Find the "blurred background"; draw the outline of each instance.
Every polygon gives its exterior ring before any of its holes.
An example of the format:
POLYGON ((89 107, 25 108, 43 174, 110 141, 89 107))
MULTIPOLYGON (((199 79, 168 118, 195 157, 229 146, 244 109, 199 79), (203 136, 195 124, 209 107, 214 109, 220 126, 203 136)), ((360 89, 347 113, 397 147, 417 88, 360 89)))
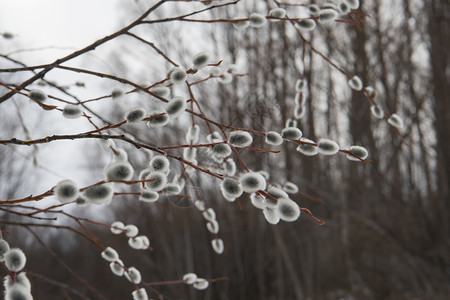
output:
MULTIPOLYGON (((347 79, 306 46, 305 66, 302 62, 303 43, 289 22, 268 22, 263 28, 238 30, 228 23, 200 23, 174 22, 140 26, 131 32, 153 43, 171 58, 187 68, 196 52, 207 51, 225 66, 235 64, 248 76, 236 77, 227 85, 211 80, 194 87, 194 92, 206 115, 224 124, 264 131, 280 131, 293 113, 296 81, 304 70, 309 84, 306 115, 297 123, 305 137, 315 140, 325 137, 335 140, 344 148, 360 144, 368 149, 370 163, 350 162, 344 155, 307 157, 295 151, 295 145, 284 143, 279 154, 256 153, 246 149, 238 151, 252 170, 266 170, 276 182, 292 181, 299 186, 301 193, 292 197, 300 206, 308 208, 326 224, 319 226, 304 214, 294 223, 268 224, 260 211, 252 206, 246 193, 240 200, 242 207, 224 200, 218 188, 219 182, 205 175, 194 173, 186 187, 216 212, 226 253, 217 256, 211 248, 211 235, 200 212, 192 206, 182 207, 166 196, 154 204, 138 202, 136 196, 117 196, 109 207, 70 207, 71 213, 109 224, 116 220, 137 225, 151 240, 152 252, 131 250, 126 241, 99 227, 90 227, 104 244, 114 247, 126 263, 139 269, 146 282, 182 279, 184 273, 195 272, 206 279, 227 276, 228 280, 214 283, 204 292, 183 284, 149 287, 148 294, 155 299, 447 299, 450 294, 450 119, 449 32, 450 8, 446 0, 406 0, 388 1, 362 0, 358 12, 364 17, 359 29, 343 22, 319 27, 305 37, 319 50, 349 73, 359 75, 365 84, 376 88, 376 100, 386 111, 399 114, 404 119, 403 139, 392 126, 371 116, 370 103, 362 92, 353 92, 346 84, 347 79)), ((0 145, 0 200, 13 199, 46 191, 62 179, 72 178, 84 186, 102 179, 103 169, 112 159, 94 140, 44 144, 34 147, 0 145)), ((9 224, 22 222, 47 223, 10 214, 1 209, 0 217, 1 228, 9 231, 7 242, 24 250, 28 259, 27 268, 35 299, 100 299, 57 261, 25 227, 9 224)), ((35 38, 32 51, 24 34, 0 40, 1 68, 51 62, 129 23, 143 13, 154 1, 103 2, 106 11, 114 11, 113 21, 96 8, 92 21, 104 21, 112 27, 94 31, 98 36, 88 41, 80 38, 84 33, 75 34, 77 41, 70 44, 70 35, 55 32, 53 42, 35 38), (64 35, 68 42, 58 43, 58 34, 64 35)), ((133 286, 112 274, 96 247, 67 230, 32 227, 34 231, 55 255, 109 299, 129 299, 133 286)), ((137 83, 154 82, 165 77, 169 64, 150 47, 128 36, 123 36, 68 64, 125 78, 137 83)), ((10 101, 0 104, 0 139, 15 138, 30 139, 58 133, 77 133, 92 128, 84 121, 67 121, 55 112, 44 112, 23 97, 16 96, 10 101)), ((61 71, 51 71, 46 79, 55 83, 59 90, 44 82, 40 88, 69 100, 72 94, 84 100, 111 93, 119 83, 61 71)), ((151 130, 144 126, 129 126, 109 132, 131 134, 138 140, 157 146, 183 144, 189 117, 161 129, 151 130)), ((146 94, 134 93, 119 101, 92 102, 88 107, 111 123, 119 123, 126 111, 137 105, 158 106, 146 94)), ((254 12, 266 14, 276 2, 247 0, 196 16, 205 19, 245 17, 254 12)), ((202 3, 179 2, 164 6, 152 15, 152 19, 178 15, 205 7, 202 3)), ((136 171, 145 168, 148 162, 143 152, 121 143, 136 171)), ((20 83, 32 73, 0 73, 0 82, 20 83)), ((289 16, 304 17, 304 6, 280 5, 287 8, 289 16)), ((201 165, 217 168, 204 150, 199 150, 198 159, 201 165)), ((0 22, 0 32, 15 32, 5 21, 0 22)), ((255 138, 254 147, 267 148, 262 138, 255 138)), ((48 6, 41 11, 57 16, 60 12, 48 6)), ((172 88, 172 95, 186 95, 182 88, 172 88)), ((42 207, 57 203, 53 197, 41 203, 42 207)), ((204 137, 208 133, 205 122, 199 122, 204 137)), ((89 10, 89 4, 78 4, 78 11, 89 10)), ((56 224, 73 224, 71 220, 59 219, 56 224)), ((0 8, 0 20, 8 11, 0 8)), ((64 25, 76 28, 76 22, 64 25)))

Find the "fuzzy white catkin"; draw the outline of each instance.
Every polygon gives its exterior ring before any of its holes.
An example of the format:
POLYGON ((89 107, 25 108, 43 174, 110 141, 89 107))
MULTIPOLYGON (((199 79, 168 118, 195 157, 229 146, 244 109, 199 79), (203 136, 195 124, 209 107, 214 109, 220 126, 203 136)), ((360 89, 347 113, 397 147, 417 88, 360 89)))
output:
POLYGON ((22 270, 26 263, 26 257, 24 253, 21 249, 17 248, 12 248, 4 254, 4 263, 8 270, 12 272, 18 272, 22 270))
POLYGON ((197 275, 194 273, 188 273, 184 275, 182 279, 187 283, 185 284, 193 284, 197 279, 197 275))
MULTIPOLYGON (((236 21, 232 23, 234 28, 238 29, 239 30, 245 29, 245 28, 249 27, 250 23, 248 20, 244 20, 246 21, 236 21)), ((245 19, 245 17, 236 17, 238 18, 233 18, 236 20, 245 19)))
POLYGON ((104 260, 111 262, 113 262, 119 259, 119 256, 116 250, 110 247, 107 247, 102 253, 101 251, 101 255, 104 260))
POLYGON ((165 156, 161 155, 155 155, 151 160, 149 164, 152 171, 164 172, 164 173, 168 171, 170 167, 170 163, 168 159, 165 156))
MULTIPOLYGON (((318 154, 318 151, 317 147, 309 144, 300 144, 296 149, 296 150, 304 155, 309 156, 313 156, 318 154)), ((303 138, 300 140, 302 141, 310 143, 315 143, 315 142, 309 139, 303 138)))
POLYGON ((146 290, 143 288, 141 288, 132 292, 133 300, 148 300, 148 296, 146 290))
POLYGON ((170 119, 167 113, 163 111, 158 111, 151 113, 150 117, 152 118, 147 122, 147 126, 151 128, 160 127, 162 127, 168 124, 170 120, 170 119))
POLYGON ((144 188, 141 192, 141 195, 139 199, 141 201, 149 203, 155 202, 159 199, 159 195, 157 192, 149 190, 144 188))
POLYGON ((363 85, 362 80, 356 75, 352 77, 348 82, 349 85, 353 90, 360 91, 363 89, 363 85))
POLYGON ((142 240, 137 238, 138 237, 131 237, 128 239, 128 243, 130 247, 137 250, 142 249, 143 245, 143 244, 142 240))
POLYGON ((111 95, 113 99, 117 99, 123 96, 124 94, 123 90, 122 90, 119 88, 115 88, 111 93, 111 95))
POLYGON ((287 128, 288 127, 297 127, 297 121, 290 118, 288 118, 285 123, 285 127, 287 128))
POLYGON ((198 143, 199 139, 199 137, 200 129, 198 125, 194 125, 189 127, 186 136, 186 142, 190 144, 194 144, 198 143))
POLYGON ((13 286, 18 285, 22 286, 24 288, 29 292, 31 291, 31 284, 28 278, 27 277, 25 272, 21 272, 16 276, 15 281, 8 275, 4 278, 4 284, 5 290, 8 290, 12 288, 13 286))
POLYGON ((328 8, 329 9, 324 9, 320 11, 319 16, 319 22, 323 24, 329 23, 333 21, 337 18, 338 14, 336 11, 336 10, 328 8))
POLYGON ((213 234, 217 234, 219 231, 219 222, 218 224, 217 220, 210 220, 206 225, 207 228, 209 232, 213 234))
POLYGON ((204 202, 200 200, 196 200, 194 203, 195 207, 200 211, 204 211, 205 209, 205 204, 204 202))
POLYGON ((143 169, 140 173, 139 176, 139 180, 145 180, 146 177, 153 171, 152 168, 145 168, 147 169, 143 169))
POLYGON ((145 117, 145 116, 147 113, 145 109, 140 107, 136 107, 129 111, 125 114, 125 119, 126 119, 128 123, 136 123, 143 120, 145 117))
POLYGON ((9 246, 8 242, 2 239, 0 239, 0 262, 3 262, 5 260, 4 255, 10 250, 10 246, 9 246))
POLYGON ((171 70, 169 74, 170 81, 175 84, 181 83, 185 81, 186 77, 187 76, 185 71, 179 68, 175 68, 171 70))
POLYGON ((223 240, 219 238, 216 238, 211 241, 211 242, 213 250, 218 254, 223 254, 224 250, 224 245, 223 240))
POLYGON ((162 87, 157 87, 151 90, 151 92, 158 96, 163 97, 167 97, 169 95, 170 91, 170 89, 164 86, 160 86, 162 87))
POLYGON ((299 190, 297 185, 291 182, 286 182, 283 187, 284 191, 285 191, 290 194, 294 194, 298 193, 299 190))
POLYGON ((320 7, 319 6, 315 4, 312 4, 308 6, 308 12, 311 16, 315 16, 319 14, 320 10, 320 7))
POLYGON ((209 285, 209 282, 205 279, 201 278, 197 278, 197 279, 193 284, 193 286, 195 289, 202 290, 206 289, 209 285))
POLYGON ((110 263, 110 268, 113 274, 120 277, 121 276, 124 274, 123 262, 119 259, 115 261, 110 263))
POLYGON ((167 183, 163 190, 164 193, 168 195, 176 195, 180 193, 181 191, 180 186, 178 184, 172 183, 167 183))
POLYGON ((316 22, 314 20, 310 19, 303 19, 299 21, 296 24, 297 27, 302 30, 309 31, 313 30, 316 26, 316 22))
POLYGON ((384 117, 384 113, 382 109, 377 105, 372 105, 371 108, 371 112, 374 117, 378 119, 383 119, 384 117))
POLYGON ((339 12, 343 15, 347 15, 350 11, 351 10, 349 6, 346 2, 341 2, 338 6, 338 8, 339 12))
POLYGON ((227 144, 223 143, 219 144, 217 144, 211 147, 213 148, 210 149, 210 153, 217 157, 218 158, 225 158, 231 155, 232 151, 231 147, 227 144))
POLYGON ((243 131, 231 131, 229 135, 229 143, 235 147, 246 147, 251 145, 253 141, 253 137, 247 132, 243 131))
POLYGON ((82 116, 83 112, 79 106, 70 104, 66 104, 63 110, 63 116, 69 119, 74 119, 79 117, 82 116))
POLYGON ((265 143, 272 145, 279 145, 283 143, 283 139, 279 133, 272 131, 270 131, 266 133, 265 143))
POLYGON ((404 127, 404 123, 400 116, 395 113, 391 115, 390 115, 387 121, 392 126, 398 129, 402 129, 404 127))
POLYGON ((318 152, 323 155, 333 155, 339 152, 339 145, 334 141, 327 139, 320 139, 317 148, 318 152))
POLYGON ((236 164, 234 160, 230 158, 229 158, 224 162, 223 167, 223 168, 227 176, 234 176, 236 173, 236 164))
POLYGON ((33 298, 30 292, 24 287, 20 285, 16 285, 6 291, 5 296, 5 300, 32 300, 33 298))
POLYGON ((30 90, 30 98, 36 101, 41 103, 45 101, 47 98, 47 97, 46 93, 41 90, 39 90, 33 89, 35 90, 30 90))
POLYGON ((252 205, 259 209, 263 209, 266 207, 265 200, 264 202, 265 197, 257 194, 256 193, 252 193, 250 196, 251 201, 252 205))
POLYGON ((260 190, 264 190, 266 187, 266 181, 265 179, 260 173, 256 172, 249 172, 242 174, 239 179, 239 181, 241 185, 243 190, 248 193, 252 193, 260 190))
POLYGON ((135 239, 139 239, 141 241, 142 245, 141 249, 146 249, 150 247, 150 241, 148 237, 144 235, 140 235, 140 236, 135 237, 135 239))
POLYGON ((235 179, 231 178, 225 178, 222 182, 220 187, 223 194, 224 193, 225 193, 236 198, 242 195, 243 192, 242 187, 239 181, 235 179))
POLYGON ((260 14, 254 13, 252 13, 249 18, 250 26, 254 28, 259 28, 265 25, 266 23, 266 18, 260 14))
POLYGON ((148 300, 148 296, 146 290, 143 288, 141 288, 132 292, 133 300, 148 300))
POLYGON ((84 191, 84 195, 91 203, 98 204, 106 204, 110 202, 113 196, 114 192, 113 186, 112 183, 104 183, 106 184, 96 185, 94 186, 89 188, 84 191))
POLYGON ((197 149, 192 147, 188 147, 183 149, 183 158, 188 161, 190 161, 190 162, 196 158, 197 149))
POLYGON ((116 149, 116 153, 114 153, 114 158, 116 162, 124 162, 128 160, 128 156, 127 152, 124 149, 118 148, 116 149))
POLYGON ((280 217, 279 217, 274 209, 269 209, 271 208, 266 207, 263 211, 264 216, 267 221, 268 222, 273 225, 278 224, 280 220, 280 217))
POLYGON ((280 219, 286 222, 292 222, 298 219, 300 215, 301 212, 299 206, 295 202, 290 199, 284 198, 279 198, 278 201, 276 208, 276 212, 280 219))
POLYGON ((194 66, 196 69, 200 69, 208 65, 209 59, 210 58, 208 53, 204 52, 200 52, 194 56, 193 61, 194 66))
POLYGON ((70 180, 63 180, 56 185, 54 189, 54 192, 58 200, 62 203, 66 203, 74 201, 78 196, 79 194, 79 190, 78 186, 74 181, 70 180))
POLYGON ((296 119, 300 119, 304 117, 306 113, 306 111, 305 106, 300 104, 296 103, 294 107, 294 116, 296 119))
POLYGON ((222 141, 224 139, 222 139, 220 134, 216 131, 212 132, 212 133, 207 135, 206 138, 208 142, 213 143, 218 141, 222 141))
MULTIPOLYGON (((286 10, 281 8, 275 8, 271 10, 270 9, 269 14, 270 16, 276 18, 284 18, 286 15, 286 10)), ((271 22, 277 22, 281 20, 275 19, 270 19, 271 22)))
POLYGON ((307 81, 304 77, 304 79, 299 78, 301 79, 298 79, 295 85, 296 92, 299 93, 305 91, 305 90, 307 86, 307 81))
POLYGON ((215 211, 211 208, 209 208, 205 210, 202 214, 204 218, 208 221, 211 221, 216 219, 216 215, 215 211))
POLYGON ((124 275, 127 279, 128 280, 133 283, 138 284, 140 283, 142 278, 141 275, 140 271, 138 270, 134 267, 130 267, 129 269, 128 267, 128 272, 125 272, 124 275))
POLYGON ((360 5, 360 1, 358 0, 344 0, 345 4, 346 2, 350 8, 354 9, 358 9, 359 5, 360 5))
POLYGON ((131 224, 127 225, 123 228, 126 230, 126 236, 130 237, 134 237, 138 234, 139 230, 138 229, 135 225, 131 224))
POLYGON ((165 109, 169 116, 174 119, 178 117, 185 111, 186 107, 186 101, 181 97, 174 97, 167 103, 165 109))
POLYGON ((120 234, 124 232, 123 229, 125 229, 125 225, 121 222, 120 221, 116 221, 111 224, 111 229, 110 229, 113 234, 120 234))
POLYGON ((266 171, 262 170, 257 171, 267 180, 270 178, 270 174, 266 171))
POLYGON ((288 139, 295 140, 299 140, 302 136, 302 131, 299 129, 295 127, 288 127, 283 129, 281 134, 283 138, 288 139))
POLYGON ((121 162, 116 162, 108 166, 105 171, 106 178, 110 181, 127 181, 131 179, 133 175, 133 169, 130 163, 123 161, 119 161, 121 162))
POLYGON ((356 161, 360 161, 365 159, 368 157, 368 152, 364 147, 358 146, 351 146, 349 149, 350 153, 351 153, 357 157, 347 154, 347 158, 350 160, 356 161), (358 159, 359 157, 360 159, 358 159))
POLYGON ((156 172, 152 172, 144 179, 149 180, 153 180, 151 181, 145 182, 145 187, 150 190, 153 191, 158 192, 164 189, 164 187, 167 183, 167 176, 165 173, 154 171, 156 172))

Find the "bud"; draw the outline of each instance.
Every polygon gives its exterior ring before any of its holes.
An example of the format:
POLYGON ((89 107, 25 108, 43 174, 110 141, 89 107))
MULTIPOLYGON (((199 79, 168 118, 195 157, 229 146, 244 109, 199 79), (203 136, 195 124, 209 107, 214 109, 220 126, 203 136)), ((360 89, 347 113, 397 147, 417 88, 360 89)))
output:
POLYGON ((286 139, 297 140, 301 138, 302 136, 302 131, 299 129, 295 127, 287 127, 282 130, 281 136, 286 139))
POLYGON ((20 285, 14 285, 14 286, 6 291, 5 296, 5 300, 32 300, 33 298, 30 292, 24 287, 20 285))
POLYGON ((197 279, 197 275, 194 273, 188 273, 183 276, 183 280, 187 283, 185 284, 193 284, 197 279))
POLYGON ((169 77, 171 82, 175 84, 181 83, 185 81, 186 77, 186 72, 183 70, 179 68, 173 68, 173 69, 169 71, 169 77))
POLYGON ((118 255, 117 251, 110 247, 107 247, 101 254, 102 258, 107 261, 112 262, 113 262, 119 259, 119 255, 118 255))
POLYGON ((348 81, 349 86, 354 90, 359 91, 361 91, 363 87, 362 81, 359 77, 355 75, 348 81))
POLYGON ((125 118, 126 119, 128 123, 136 123, 140 121, 145 118, 146 113, 147 113, 145 109, 140 107, 136 107, 138 108, 135 108, 126 113, 125 118))
POLYGON ((213 234, 217 234, 219 231, 219 222, 218 224, 217 220, 210 220, 206 225, 207 228, 209 232, 213 234))
POLYGON ((174 97, 166 104, 166 108, 165 108, 167 113, 170 117, 171 118, 176 118, 182 114, 185 111, 186 107, 186 101, 181 97, 174 97))
POLYGON ((155 111, 157 112, 153 112, 150 117, 151 117, 150 121, 147 124, 148 127, 162 127, 168 124, 170 120, 170 119, 167 113, 162 111, 155 111))
POLYGON ((251 145, 253 141, 253 139, 251 135, 247 132, 243 131, 232 131, 229 135, 229 143, 235 147, 246 147, 251 145))
POLYGON ((404 126, 403 120, 395 113, 391 115, 390 115, 387 121, 392 126, 398 129, 402 129, 404 126))
POLYGON ((266 183, 265 179, 260 173, 256 172, 248 172, 243 174, 242 174, 239 179, 242 188, 245 192, 252 193, 260 190, 264 190, 266 187, 266 183))
POLYGON ((325 155, 333 155, 339 152, 339 145, 335 142, 331 140, 327 139, 320 139, 318 145, 317 149, 320 154, 325 155))
POLYGON ((278 201, 276 208, 276 212, 280 219, 287 222, 292 222, 298 219, 300 215, 301 212, 299 207, 295 202, 290 199, 286 198, 280 198, 278 201))
POLYGON ((338 14, 336 10, 329 8, 328 8, 320 11, 319 16, 319 21, 323 24, 329 23, 337 19, 338 14))
POLYGON ((368 152, 364 147, 358 146, 352 146, 349 148, 350 154, 351 152, 354 156, 347 154, 347 158, 350 160, 356 161, 360 161, 360 159, 356 158, 357 157, 358 157, 364 160, 365 159, 368 157, 368 152), (355 155, 356 157, 354 157, 355 155))
MULTIPOLYGON (((299 152, 307 156, 313 156, 318 154, 318 150, 316 146, 311 145, 307 144, 301 144, 295 149, 299 152)), ((315 142, 311 140, 306 138, 302 138, 300 141, 311 143, 315 143, 315 142)))
POLYGON ((193 61, 194 66, 196 69, 200 69, 204 67, 208 64, 209 59, 209 55, 208 54, 204 52, 201 52, 194 56, 193 61))
POLYGON ((252 205, 259 209, 263 209, 266 207, 265 200, 264 202, 265 197, 257 194, 256 193, 252 193, 250 196, 251 201, 252 205))
POLYGON ((235 180, 237 179, 229 178, 225 178, 222 182, 220 187, 223 194, 225 193, 231 196, 236 198, 242 195, 243 191, 239 181, 235 180))
POLYGON ((319 6, 315 4, 312 4, 308 6, 308 13, 312 16, 317 16, 320 12, 320 8, 319 6))
POLYGON ((211 242, 213 250, 218 254, 222 254, 224 250, 224 244, 222 239, 218 238, 214 239, 211 242))
POLYGON ((54 191, 55 194, 58 200, 62 203, 66 203, 70 202, 75 201, 79 194, 79 190, 78 186, 74 181, 70 180, 65 180, 60 182, 55 186, 54 191))
POLYGON ((259 28, 265 25, 266 23, 266 19, 265 17, 261 15, 256 13, 252 13, 250 16, 249 25, 254 28, 259 28))
POLYGON ((122 91, 120 88, 115 88, 111 93, 111 95, 113 99, 117 99, 124 95, 123 89, 122 91))
POLYGON ((314 20, 310 19, 303 19, 299 21, 296 24, 297 27, 302 30, 309 31, 313 30, 316 26, 316 22, 314 20))
POLYGON ((229 158, 224 162, 223 167, 225 171, 226 175, 230 177, 235 175, 236 171, 236 165, 234 160, 230 158, 229 158))
POLYGON ((95 204, 108 204, 111 200, 113 196, 114 192, 112 183, 106 183, 104 184, 96 185, 89 188, 84 191, 84 196, 91 202, 95 204))
POLYGON ((270 131, 266 133, 265 143, 272 145, 279 145, 283 143, 283 139, 279 133, 272 131, 270 131))
POLYGON ((149 190, 145 188, 141 191, 141 195, 139 199, 141 201, 149 203, 155 202, 159 199, 159 195, 157 192, 149 190))
POLYGON ((64 106, 63 112, 63 116, 69 119, 74 119, 80 117, 83 113, 80 107, 76 105, 68 104, 64 106))
POLYGON ((197 279, 193 284, 193 286, 195 289, 202 290, 206 289, 209 285, 209 282, 206 280, 202 278, 197 278, 197 279))
POLYGON ((133 300, 148 300, 148 296, 146 290, 143 288, 141 288, 132 292, 133 300))
POLYGON ((131 282, 135 284, 139 284, 141 282, 141 278, 142 278, 140 273, 135 267, 132 267, 128 268, 127 273, 125 270, 124 276, 131 282))
POLYGON ((359 0, 344 0, 344 2, 348 4, 348 6, 352 9, 358 9, 360 4, 359 0))
POLYGON ((170 167, 170 163, 168 159, 165 156, 161 155, 156 155, 151 159, 149 164, 152 171, 155 171, 167 173, 168 172, 170 167))
POLYGON ((198 125, 194 125, 189 127, 186 136, 186 142, 190 144, 195 144, 197 143, 199 139, 199 135, 200 129, 198 125))
POLYGON ((45 101, 47 99, 47 95, 41 90, 30 90, 30 98, 36 101, 41 103, 45 101))
POLYGON ((273 225, 277 224, 280 220, 280 218, 277 214, 274 209, 271 209, 267 207, 263 209, 263 213, 265 218, 267 221, 268 222, 273 225))
MULTIPOLYGON (((286 10, 281 8, 275 8, 271 10, 270 9, 269 14, 270 16, 276 18, 280 19, 285 17, 286 15, 286 10)), ((277 22, 280 20, 274 19, 270 19, 271 22, 277 22)))
POLYGON ((138 233, 139 232, 138 228, 134 225, 133 224, 129 224, 124 227, 125 232, 127 237, 135 237, 138 233))
POLYGON ((151 90, 151 92, 158 96, 163 97, 167 97, 169 95, 170 91, 170 89, 164 86, 159 86, 161 87, 157 87, 151 90))
POLYGON ((131 179, 133 175, 133 169, 130 163, 122 161, 111 164, 105 169, 106 177, 109 181, 127 181, 131 179))
MULTIPOLYGON (((247 28, 250 24, 250 22, 248 21, 233 21, 233 27, 239 30, 241 30, 247 28)), ((237 19, 243 19, 246 17, 237 17, 239 18, 234 18, 237 19)))
POLYGON ((158 192, 162 190, 164 190, 163 189, 167 182, 167 176, 166 174, 161 172, 156 171, 151 173, 144 179, 150 180, 154 180, 152 181, 145 182, 145 187, 152 191, 158 192))
POLYGON ((22 270, 26 263, 26 257, 24 253, 21 249, 17 248, 12 248, 4 254, 4 263, 8 270, 12 272, 19 272, 22 270))
POLYGON ((290 194, 294 194, 298 193, 299 190, 297 185, 291 182, 286 182, 283 187, 283 190, 290 194))
POLYGON ((119 259, 115 261, 110 263, 110 268, 113 274, 120 277, 121 276, 124 274, 123 262, 119 259))
POLYGON ((372 105, 371 108, 371 112, 374 117, 378 119, 383 119, 384 117, 384 113, 382 109, 377 105, 372 105))
POLYGON ((118 221, 117 221, 111 224, 111 232, 114 234, 120 234, 124 232, 125 226, 122 222, 118 221))
POLYGON ((10 248, 8 242, 2 239, 0 239, 0 262, 3 262, 5 259, 4 255, 10 250, 10 248))
POLYGON ((219 158, 224 158, 229 156, 232 152, 231 147, 227 144, 223 143, 221 144, 217 144, 213 146, 210 150, 210 153, 219 158))

